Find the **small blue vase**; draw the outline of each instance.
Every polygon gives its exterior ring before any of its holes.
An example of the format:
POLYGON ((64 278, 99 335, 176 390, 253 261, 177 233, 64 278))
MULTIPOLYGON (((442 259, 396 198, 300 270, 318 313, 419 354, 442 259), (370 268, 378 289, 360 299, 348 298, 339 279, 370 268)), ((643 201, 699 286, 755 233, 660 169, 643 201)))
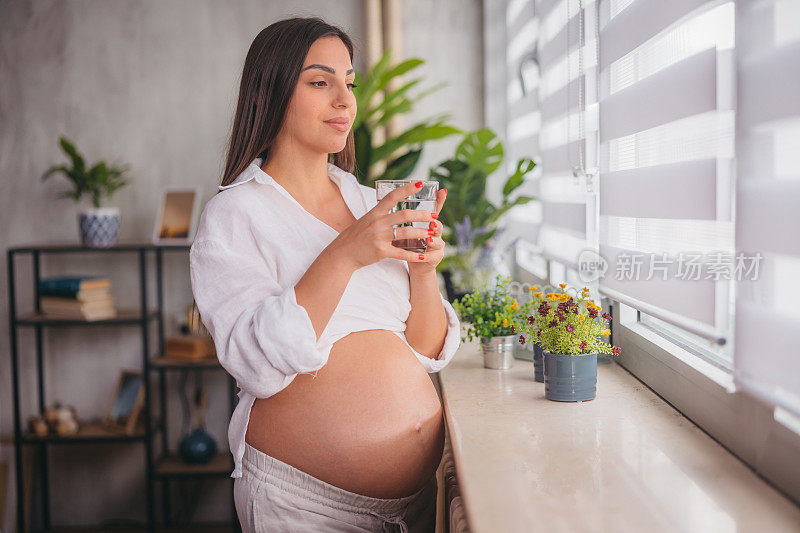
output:
POLYGON ((217 445, 213 438, 201 428, 196 428, 182 438, 179 449, 181 457, 188 463, 195 464, 205 464, 211 460, 216 454, 217 450, 217 445))

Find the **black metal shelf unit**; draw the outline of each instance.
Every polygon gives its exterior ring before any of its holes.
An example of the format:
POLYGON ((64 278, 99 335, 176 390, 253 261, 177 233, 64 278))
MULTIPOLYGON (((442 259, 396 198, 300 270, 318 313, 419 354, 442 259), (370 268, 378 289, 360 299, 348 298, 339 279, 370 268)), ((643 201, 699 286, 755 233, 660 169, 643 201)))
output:
MULTIPOLYGON (((216 361, 187 362, 162 356, 151 358, 149 324, 156 322, 159 351, 163 353, 164 338, 162 254, 167 250, 187 251, 190 245, 165 246, 148 243, 125 243, 106 248, 96 248, 65 244, 18 246, 7 249, 8 287, 14 421, 18 532, 28 531, 31 525, 25 523, 24 479, 22 469, 22 445, 37 445, 40 466, 42 525, 45 531, 51 530, 47 446, 53 444, 143 442, 145 446, 146 516, 143 528, 148 531, 155 531, 155 482, 161 483, 163 525, 171 526, 170 481, 211 477, 229 478, 231 482, 231 531, 241 531, 233 502, 233 479, 229 477, 233 464, 228 452, 220 453, 206 465, 194 466, 183 463, 177 454, 168 452, 166 404, 166 371, 182 372, 223 369, 216 361), (100 424, 82 424, 78 434, 64 437, 55 436, 39 437, 28 432, 22 425, 17 327, 31 327, 35 329, 38 410, 41 416, 46 408, 43 356, 43 327, 99 327, 132 325, 141 327, 142 347, 142 373, 144 380, 143 430, 130 435, 108 429, 100 424), (140 305, 136 310, 120 310, 114 319, 90 321, 46 317, 40 313, 39 301, 40 261, 44 253, 134 253, 138 257, 140 305), (29 253, 32 258, 34 286, 34 313, 17 316, 15 282, 15 256, 29 253), (148 302, 148 274, 147 261, 149 252, 155 254, 156 306, 150 309, 148 302), (152 371, 158 374, 159 398, 159 418, 153 416, 150 376, 152 371), (161 437, 161 453, 155 458, 153 440, 157 432, 161 437)), ((229 408, 232 413, 235 407, 235 379, 228 375, 229 408)))

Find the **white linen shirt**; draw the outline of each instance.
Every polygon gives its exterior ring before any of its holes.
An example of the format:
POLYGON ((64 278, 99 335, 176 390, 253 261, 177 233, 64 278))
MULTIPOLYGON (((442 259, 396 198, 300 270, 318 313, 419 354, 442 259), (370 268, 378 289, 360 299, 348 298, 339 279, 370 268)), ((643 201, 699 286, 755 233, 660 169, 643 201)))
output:
MULTIPOLYGON (((447 332, 442 351, 433 359, 418 353, 409 345, 405 337, 406 321, 411 310, 408 266, 405 260, 386 258, 354 271, 332 315, 318 340, 308 313, 296 300, 295 286, 318 256, 338 235, 337 231, 308 212, 278 183, 260 168, 262 160, 258 157, 228 186, 219 186, 220 191, 204 207, 190 252, 190 273, 193 295, 203 322, 213 339, 220 365, 237 380, 239 399, 228 428, 228 440, 234 460, 233 478, 241 477, 241 463, 245 447, 245 435, 254 399, 270 397, 287 387, 298 373, 314 373, 326 364, 333 343, 352 332, 373 329, 385 329, 393 332, 406 343, 428 373, 438 372, 450 362, 461 342, 460 322, 451 304, 442 296, 447 318, 447 332)), ((353 216, 358 220, 378 203, 375 189, 359 183, 354 175, 328 162, 328 176, 337 186, 353 216)))

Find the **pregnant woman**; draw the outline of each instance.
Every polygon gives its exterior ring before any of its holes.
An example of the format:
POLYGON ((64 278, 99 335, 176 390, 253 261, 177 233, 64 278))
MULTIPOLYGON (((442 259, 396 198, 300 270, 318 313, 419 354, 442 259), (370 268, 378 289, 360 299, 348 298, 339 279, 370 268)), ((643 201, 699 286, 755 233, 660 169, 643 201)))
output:
POLYGON ((379 202, 374 188, 360 184, 354 176, 353 122, 356 115, 352 42, 343 31, 317 18, 291 18, 271 24, 255 38, 245 60, 224 174, 218 193, 204 207, 190 256, 192 290, 201 317, 213 338, 220 363, 238 382, 240 398, 227 434, 234 459, 234 501, 244 531, 434 531, 437 487, 435 473, 442 457, 444 433, 442 405, 429 375, 448 365, 460 343, 460 324, 454 309, 439 293, 435 269, 443 257, 442 224, 437 221, 447 190, 438 191, 436 211, 392 210, 396 203, 420 190, 415 181, 394 190, 379 202), (427 252, 420 254, 394 247, 393 239, 427 239, 427 252), (392 226, 409 221, 428 223, 428 229, 392 226))

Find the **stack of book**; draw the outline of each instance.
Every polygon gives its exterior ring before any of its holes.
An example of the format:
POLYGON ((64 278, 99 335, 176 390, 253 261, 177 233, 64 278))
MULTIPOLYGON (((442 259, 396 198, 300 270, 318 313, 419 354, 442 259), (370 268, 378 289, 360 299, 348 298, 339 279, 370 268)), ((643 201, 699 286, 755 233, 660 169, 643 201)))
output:
POLYGON ((77 319, 83 319, 88 321, 112 318, 118 315, 113 298, 110 293, 111 283, 110 279, 102 276, 64 276, 41 279, 39 285, 39 300, 41 313, 49 317, 77 319))

